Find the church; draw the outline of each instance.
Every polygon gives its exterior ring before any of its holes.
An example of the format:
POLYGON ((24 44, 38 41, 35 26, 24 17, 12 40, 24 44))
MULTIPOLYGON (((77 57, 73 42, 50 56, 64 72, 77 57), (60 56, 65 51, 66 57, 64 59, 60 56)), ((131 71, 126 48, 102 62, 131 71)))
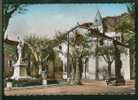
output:
MULTIPOLYGON (((83 79, 100 80, 104 80, 108 78, 108 64, 102 56, 97 56, 97 57, 94 55, 92 55, 88 58, 87 63, 87 67, 84 63, 83 68, 83 72, 82 77, 83 79)), ((126 16, 128 15, 125 13, 119 16, 108 17, 102 18, 102 17, 99 10, 98 9, 96 16, 95 15, 94 25, 100 32, 105 34, 106 35, 110 37, 115 38, 117 37, 120 42, 121 40, 121 33, 115 31, 115 26, 119 21, 119 17, 126 16)), ((125 80, 129 80, 135 77, 135 70, 134 66, 131 66, 130 68, 130 58, 129 49, 127 48, 125 48, 125 53, 122 52, 120 58, 122 62, 121 73, 125 80), (130 74, 133 73, 132 75, 130 74)), ((112 56, 111 68, 111 77, 115 77, 115 63, 112 56)), ((67 53, 67 44, 63 43, 61 45, 63 49, 62 48, 62 52, 67 53)), ((105 45, 109 46, 113 45, 112 41, 108 40, 103 40, 104 44, 105 45)), ((98 43, 96 47, 96 41, 92 42, 93 46, 92 48, 95 53, 96 51, 97 46, 100 47, 100 43, 99 45, 98 43)), ((67 63, 67 58, 63 55, 64 56, 60 56, 60 57, 63 62, 63 63, 67 63)), ((67 77, 66 74, 67 76, 65 69, 68 69, 63 67, 65 75, 63 75, 63 77, 67 77)), ((65 65, 62 66, 65 67, 65 65)))

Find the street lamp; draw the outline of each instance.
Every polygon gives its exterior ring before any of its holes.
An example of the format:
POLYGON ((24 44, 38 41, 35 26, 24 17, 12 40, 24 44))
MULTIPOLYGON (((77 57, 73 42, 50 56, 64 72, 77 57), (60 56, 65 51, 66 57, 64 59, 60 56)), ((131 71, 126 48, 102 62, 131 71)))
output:
POLYGON ((70 67, 69 63, 70 65, 69 60, 69 33, 67 33, 67 81, 69 81, 70 73, 69 75, 70 69, 69 67, 70 67))

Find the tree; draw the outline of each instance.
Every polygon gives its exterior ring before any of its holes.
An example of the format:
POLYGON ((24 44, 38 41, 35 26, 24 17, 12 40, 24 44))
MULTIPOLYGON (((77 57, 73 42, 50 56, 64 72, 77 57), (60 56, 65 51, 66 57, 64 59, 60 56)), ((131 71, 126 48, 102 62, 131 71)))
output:
POLYGON ((87 35, 82 35, 79 31, 75 31, 74 34, 75 34, 74 38, 71 39, 70 44, 71 52, 70 50, 71 54, 72 61, 71 74, 72 72, 71 80, 71 84, 81 84, 80 79, 81 81, 83 69, 84 66, 83 65, 83 62, 84 64, 83 59, 87 60, 86 59, 90 57, 90 56, 93 52, 91 51, 91 47, 92 47, 90 43, 89 36, 87 35))
POLYGON ((41 75, 42 70, 44 69, 45 65, 50 64, 50 66, 54 67, 50 69, 54 70, 53 71, 52 77, 55 77, 54 73, 55 74, 56 61, 55 61, 57 57, 58 54, 57 53, 55 49, 54 51, 54 47, 58 46, 62 41, 64 41, 63 37, 65 36, 63 35, 59 35, 57 36, 53 39, 41 38, 33 36, 31 36, 25 39, 26 47, 27 48, 26 53, 27 54, 26 57, 30 56, 30 61, 32 61, 33 62, 34 70, 38 69, 37 75, 41 75), (28 49, 28 53, 27 51, 28 49))
POLYGON ((131 3, 127 5, 128 12, 130 15, 133 21, 135 17, 135 3, 131 3))
POLYGON ((135 44, 134 46, 135 42, 135 22, 134 24, 135 20, 134 22, 135 18, 135 4, 131 3, 133 4, 129 4, 127 8, 128 8, 128 12, 130 16, 129 18, 130 18, 131 22, 130 26, 131 25, 129 29, 129 36, 130 34, 128 41, 130 47, 129 51, 130 57, 130 76, 132 80, 135 76, 135 44))
POLYGON ((130 64, 130 75, 131 79, 134 78, 134 70, 135 62, 134 64, 135 60, 135 44, 134 46, 135 42, 135 22, 134 24, 135 20, 134 22, 135 16, 135 4, 131 4, 127 5, 128 10, 128 14, 120 19, 120 24, 119 22, 116 26, 116 32, 120 32, 122 37, 122 42, 129 45, 130 64))
MULTIPOLYGON (((107 67, 108 71, 108 78, 110 79, 112 74, 111 73, 111 66, 113 62, 115 59, 115 53, 114 55, 115 51, 115 48, 113 44, 110 45, 104 44, 98 48, 99 50, 98 49, 99 53, 98 51, 99 56, 102 56, 105 61, 108 65, 108 69, 107 67)), ((118 47, 120 53, 126 53, 126 49, 122 47, 118 47)), ((110 40, 110 42, 111 42, 111 41, 110 40)))
POLYGON ((81 57, 82 47, 80 44, 82 43, 83 39, 82 35, 80 35, 76 30, 75 35, 74 39, 70 42, 73 44, 69 44, 72 46, 72 52, 71 50, 72 54, 72 57, 73 63, 72 67, 73 65, 72 70, 72 76, 71 83, 74 84, 80 84, 81 76, 82 72, 81 68, 82 70, 82 61, 81 57))
POLYGON ((4 5, 3 14, 4 15, 3 22, 3 32, 5 33, 6 30, 8 26, 10 18, 11 18, 16 11, 18 13, 21 14, 28 9, 25 9, 25 6, 27 6, 19 3, 11 4, 6 3, 8 4, 4 4, 3 7, 4 5))
POLYGON ((4 68, 4 74, 3 73, 4 77, 11 77, 12 74, 12 65, 14 61, 16 60, 14 56, 16 54, 16 46, 13 46, 6 43, 4 43, 4 46, 3 49, 4 49, 4 58, 3 59, 4 59, 4 67, 3 68, 4 68), (9 66, 9 68, 7 68, 9 66), (11 68, 9 69, 9 68, 11 68))
MULTIPOLYGON (((29 50, 28 55, 31 55, 31 60, 34 64, 34 65, 37 69, 37 65, 39 70, 38 73, 40 75, 42 70, 43 62, 47 60, 46 57, 47 59, 48 53, 47 52, 43 52, 42 50, 43 48, 48 46, 48 40, 47 39, 43 39, 36 37, 33 36, 25 39, 25 43, 26 43, 29 50)), ((26 53, 27 55, 27 52, 26 53)))
POLYGON ((114 47, 112 46, 103 46, 98 48, 99 50, 99 56, 100 54, 108 65, 108 77, 110 80, 111 74, 111 66, 114 60, 114 47))

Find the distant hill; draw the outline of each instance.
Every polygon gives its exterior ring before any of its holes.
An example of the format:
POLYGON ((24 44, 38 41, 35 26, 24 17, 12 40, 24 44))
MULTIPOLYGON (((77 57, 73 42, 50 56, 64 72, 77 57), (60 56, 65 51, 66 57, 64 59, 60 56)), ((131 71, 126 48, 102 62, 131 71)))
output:
POLYGON ((120 23, 121 23, 123 18, 126 17, 127 17, 128 19, 129 15, 128 13, 124 13, 119 16, 115 16, 109 17, 111 16, 105 17, 103 18, 103 22, 104 32, 114 32, 115 30, 116 25, 120 23))

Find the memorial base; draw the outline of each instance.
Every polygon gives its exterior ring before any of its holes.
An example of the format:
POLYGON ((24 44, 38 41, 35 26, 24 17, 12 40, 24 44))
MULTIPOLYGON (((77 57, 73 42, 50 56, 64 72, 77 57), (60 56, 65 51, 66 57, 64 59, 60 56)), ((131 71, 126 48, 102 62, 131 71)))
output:
POLYGON ((47 80, 43 80, 42 83, 42 85, 47 86, 47 80))
POLYGON ((12 86, 12 82, 7 82, 6 84, 6 88, 9 89, 10 89, 14 86, 12 86))
POLYGON ((22 79, 26 79, 31 78, 31 77, 27 75, 27 73, 26 66, 22 64, 23 65, 14 65, 14 72, 12 77, 10 78, 16 80, 22 79))
POLYGON ((67 72, 63 72, 63 79, 67 79, 67 72))

